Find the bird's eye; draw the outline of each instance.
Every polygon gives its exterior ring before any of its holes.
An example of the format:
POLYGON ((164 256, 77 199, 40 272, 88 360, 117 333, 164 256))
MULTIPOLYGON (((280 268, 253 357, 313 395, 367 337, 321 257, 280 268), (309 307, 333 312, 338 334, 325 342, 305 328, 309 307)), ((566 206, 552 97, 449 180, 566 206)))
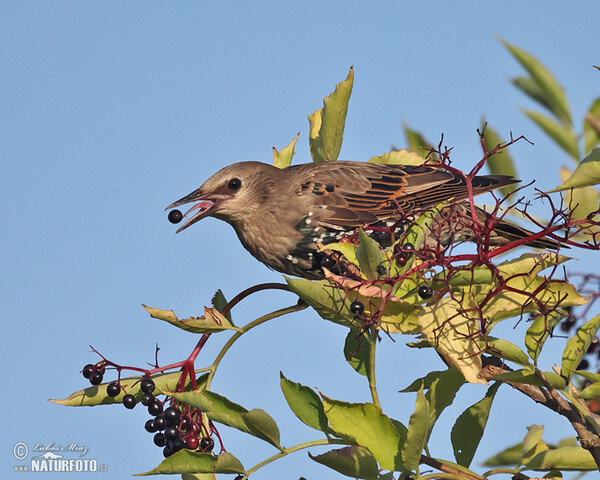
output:
POLYGON ((238 190, 241 186, 242 184, 241 180, 237 178, 234 178, 230 180, 228 184, 228 188, 233 191, 234 191, 238 190))

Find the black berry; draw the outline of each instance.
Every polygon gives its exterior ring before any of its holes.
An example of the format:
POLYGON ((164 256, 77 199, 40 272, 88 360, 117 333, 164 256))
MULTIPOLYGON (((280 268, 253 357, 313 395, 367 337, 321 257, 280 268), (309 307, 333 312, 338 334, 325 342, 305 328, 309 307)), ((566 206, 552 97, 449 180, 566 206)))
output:
POLYGON ((404 267, 406 265, 407 261, 407 259, 405 255, 403 254, 401 254, 397 256, 395 260, 397 265, 400 267, 404 267))
POLYGON ((203 451, 210 451, 214 448, 214 443, 213 439, 209 437, 204 437, 200 442, 200 449, 203 451))
POLYGON ((177 407, 173 406, 171 406, 164 411, 164 416, 168 426, 176 426, 179 424, 180 416, 180 411, 177 407))
POLYGON ((186 443, 183 439, 179 438, 175 438, 170 444, 170 446, 173 452, 176 452, 186 447, 186 443))
POLYGON ((418 291, 418 295, 423 299, 430 299, 433 294, 433 290, 428 286, 424 285, 420 287, 418 291))
POLYGON ((181 421, 179 427, 181 431, 187 431, 190 427, 190 422, 188 418, 186 417, 185 417, 181 419, 181 421))
POLYGON ((409 243, 405 243, 402 247, 402 251, 408 256, 412 254, 414 252, 415 248, 413 244, 409 243))
POLYGON ((146 378, 141 381, 140 387, 143 393, 151 393, 153 392, 155 388, 155 384, 153 380, 149 378, 146 378))
POLYGON ((364 304, 358 301, 355 301, 351 303, 350 308, 350 312, 355 315, 361 315, 364 311, 364 304))
POLYGON ((128 394, 123 397, 123 405, 128 409, 132 409, 134 408, 136 404, 136 400, 134 396, 130 394, 128 394))
POLYGON ((154 436, 153 440, 155 445, 159 447, 161 447, 165 446, 165 437, 163 433, 156 433, 154 436))
POLYGON ((245 476, 244 478, 244 475, 240 474, 238 475, 233 479, 236 480, 244 480, 245 476))
POLYGON ((91 377, 94 370, 94 365, 90 364, 86 364, 88 365, 85 365, 82 371, 82 374, 84 378, 88 379, 91 377))
POLYGON ((153 402, 155 398, 153 394, 149 393, 145 393, 142 397, 140 401, 144 406, 148 406, 153 402))
POLYGON ((147 420, 144 427, 147 432, 152 433, 156 432, 158 430, 155 425, 154 423, 154 419, 151 419, 147 420))
POLYGON ((386 276, 388 272, 386 267, 383 265, 381 264, 376 267, 377 274, 381 276, 386 276))
POLYGON ((148 406, 148 411, 150 415, 152 415, 156 416, 162 413, 163 409, 163 406, 161 401, 155 398, 153 402, 148 406))
POLYGON ((163 452, 164 457, 166 458, 170 456, 174 453, 170 446, 168 445, 164 447, 163 452))
POLYGON ((176 209, 171 211, 170 211, 168 215, 168 219, 171 223, 175 224, 180 223, 183 217, 183 216, 182 212, 176 209))
POLYGON ((330 270, 334 267, 336 263, 335 260, 328 255, 326 254, 322 254, 322 256, 320 260, 320 266, 326 268, 330 270))
POLYGON ((155 426, 157 430, 164 430, 166 427, 166 421, 163 414, 160 415, 156 416, 154 419, 154 426, 155 426))
POLYGON ((111 397, 115 397, 120 394, 121 389, 120 385, 116 382, 111 382, 107 387, 107 395, 111 397))
POLYGON ((166 439, 169 440, 173 440, 177 438, 179 438, 179 432, 177 428, 175 427, 167 427, 164 433, 166 439))
POLYGON ((90 383, 93 385, 98 385, 102 382, 103 378, 103 374, 101 371, 97 370, 95 371, 94 371, 90 378, 90 383))

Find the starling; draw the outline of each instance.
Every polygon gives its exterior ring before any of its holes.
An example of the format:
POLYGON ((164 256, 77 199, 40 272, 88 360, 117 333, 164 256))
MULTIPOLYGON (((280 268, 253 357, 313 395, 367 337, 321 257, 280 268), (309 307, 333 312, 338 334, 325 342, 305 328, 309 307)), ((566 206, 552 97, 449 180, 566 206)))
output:
MULTIPOLYGON (((445 246, 457 242, 473 240, 475 234, 468 224, 471 214, 465 178, 434 166, 412 166, 343 161, 296 165, 283 169, 259 162, 241 162, 226 167, 216 173, 196 190, 170 205, 167 209, 190 203, 197 202, 186 214, 198 211, 179 228, 178 233, 207 216, 224 220, 233 227, 243 245, 254 257, 271 268, 283 273, 311 279, 323 278, 323 255, 318 246, 340 241, 356 232, 360 226, 384 247, 392 244, 406 224, 428 209, 447 201, 436 242, 445 246)), ((488 238, 491 245, 501 245, 527 236, 532 233, 501 219, 488 238)), ((472 178, 473 195, 478 195, 519 181, 509 176, 496 175, 483 175, 472 178)), ((548 239, 536 239, 528 245, 539 248, 556 248, 556 243, 548 239)), ((475 210, 479 221, 484 222, 490 215, 477 206, 475 210)))

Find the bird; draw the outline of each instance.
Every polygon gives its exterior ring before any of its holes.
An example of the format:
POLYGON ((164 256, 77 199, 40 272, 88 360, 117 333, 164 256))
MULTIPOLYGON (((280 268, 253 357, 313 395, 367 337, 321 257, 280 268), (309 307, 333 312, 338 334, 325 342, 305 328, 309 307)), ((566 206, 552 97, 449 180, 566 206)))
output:
MULTIPOLYGON (((475 233, 472 227, 472 210, 480 223, 491 217, 480 207, 471 209, 467 184, 465 176, 434 165, 405 165, 347 161, 316 162, 280 168, 261 162, 247 161, 232 164, 218 171, 194 191, 168 206, 167 210, 186 204, 194 203, 184 217, 196 212, 178 229, 177 234, 208 216, 223 220, 232 226, 243 246, 258 260, 272 269, 285 274, 315 280, 324 278, 324 267, 331 263, 323 254, 323 246, 344 240, 362 228, 383 247, 392 245, 398 236, 419 214, 443 203, 440 232, 437 239, 428 238, 427 242, 437 242, 445 247, 453 243, 474 240, 475 233)), ((489 236, 489 245, 502 245, 532 235, 530 231, 502 219, 494 219, 495 225, 489 236)), ((471 180, 473 195, 479 195, 520 181, 512 177, 503 175, 476 175, 471 180)), ((557 243, 547 238, 538 238, 528 243, 532 247, 557 249, 557 243)))

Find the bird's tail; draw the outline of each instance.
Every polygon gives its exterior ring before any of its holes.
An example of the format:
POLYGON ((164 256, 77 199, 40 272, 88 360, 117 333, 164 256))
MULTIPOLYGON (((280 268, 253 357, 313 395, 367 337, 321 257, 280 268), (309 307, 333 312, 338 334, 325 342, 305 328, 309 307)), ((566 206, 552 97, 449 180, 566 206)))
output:
MULTIPOLYGON (((509 221, 500 220, 496 225, 493 231, 489 242, 494 245, 501 245, 526 238, 534 235, 534 233, 513 223, 507 222, 509 221)), ((569 248, 568 246, 564 245, 557 241, 546 237, 542 237, 526 242, 526 245, 534 248, 558 250, 560 247, 565 248, 569 248)))

